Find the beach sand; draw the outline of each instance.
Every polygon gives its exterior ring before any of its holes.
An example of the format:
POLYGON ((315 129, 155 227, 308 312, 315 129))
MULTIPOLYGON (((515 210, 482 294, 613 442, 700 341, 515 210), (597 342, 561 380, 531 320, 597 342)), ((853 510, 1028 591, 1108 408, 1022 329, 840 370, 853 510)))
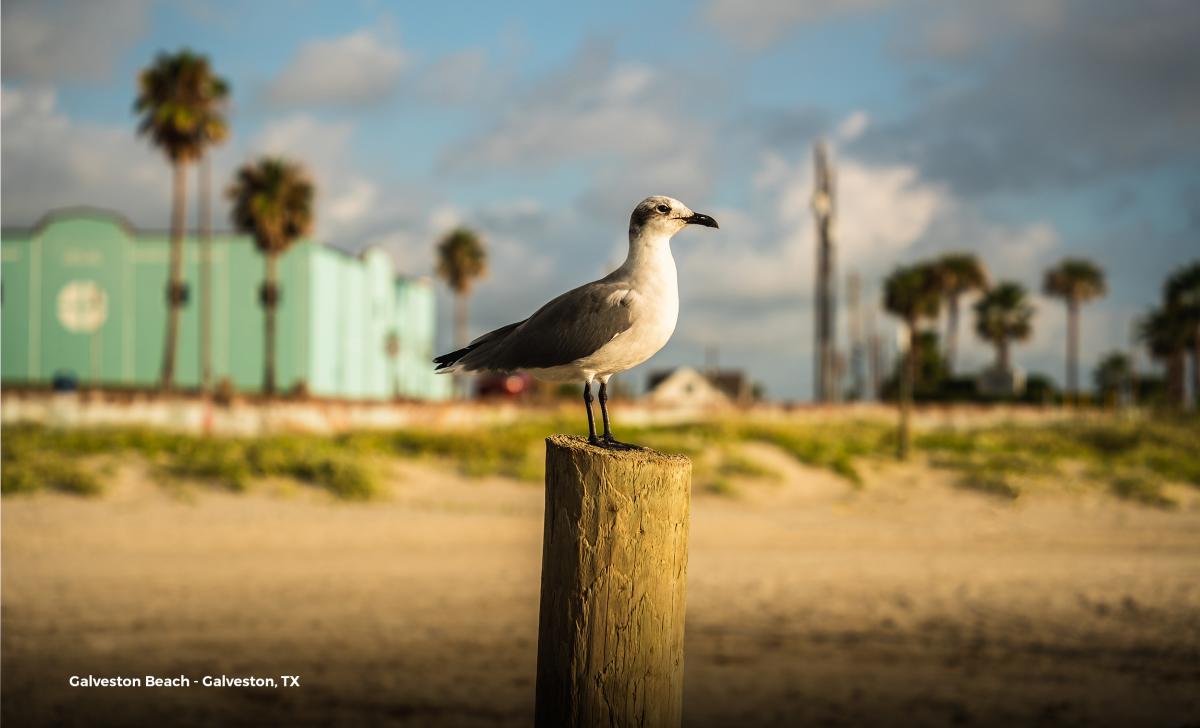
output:
MULTIPOLYGON (((3 499, 2 717, 5 726, 263 725, 527 726, 532 724, 543 496, 540 486, 497 478, 466 479, 435 463, 388 462, 388 493, 373 503, 346 503, 294 482, 266 482, 241 495, 192 484, 162 484, 144 462, 109 462, 108 493, 93 499, 45 493, 3 499), (72 688, 70 676, 300 676, 299 688, 72 688)), ((686 636, 685 726, 902 725, 1193 725, 1200 721, 1200 506, 1195 489, 1174 488, 1182 507, 1172 512, 1126 503, 1069 482, 1010 501, 954 487, 949 474, 920 465, 872 465, 860 490, 827 472, 805 468, 764 445, 749 453, 784 473, 782 482, 738 481, 735 497, 697 493, 693 501, 686 636)))

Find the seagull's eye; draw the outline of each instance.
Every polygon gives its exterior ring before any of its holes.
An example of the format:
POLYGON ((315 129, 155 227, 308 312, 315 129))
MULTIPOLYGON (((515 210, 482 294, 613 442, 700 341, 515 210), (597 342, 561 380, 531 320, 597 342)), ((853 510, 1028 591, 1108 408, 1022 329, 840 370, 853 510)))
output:
POLYGON ((660 213, 665 214, 670 212, 670 207, 664 204, 661 204, 656 207, 656 210, 660 213))

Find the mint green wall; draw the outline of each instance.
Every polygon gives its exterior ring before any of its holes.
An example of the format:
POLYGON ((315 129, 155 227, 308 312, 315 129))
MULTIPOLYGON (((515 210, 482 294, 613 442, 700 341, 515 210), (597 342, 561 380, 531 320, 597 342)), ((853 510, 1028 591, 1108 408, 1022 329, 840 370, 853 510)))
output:
POLYGON ((0 245, 0 371, 5 376, 20 380, 28 379, 31 371, 30 350, 26 343, 29 339, 31 326, 30 309, 30 280, 31 252, 29 246, 29 235, 23 234, 8 236, 6 231, 5 244, 0 245))
MULTIPOLYGON (((78 381, 128 386, 153 386, 159 378, 166 321, 165 291, 170 243, 164 234, 136 234, 113 215, 90 212, 50 217, 34 231, 5 231, 0 246, 0 279, 3 289, 0 347, 0 376, 7 383, 45 383, 59 371, 73 373, 78 381), (108 313, 95 331, 75 331, 89 315, 74 309, 60 316, 60 303, 79 305, 81 297, 63 291, 71 283, 71 291, 103 289, 108 313)), ((397 394, 420 398, 447 397, 447 386, 431 373, 433 288, 395 279, 390 258, 383 251, 370 251, 359 258, 307 241, 296 245, 280 259, 281 302, 277 325, 277 381, 284 392, 303 379, 313 394, 349 398, 385 398, 397 394), (396 389, 395 362, 386 355, 386 336, 392 330, 421 344, 428 353, 423 369, 411 361, 412 373, 396 389), (397 290, 413 290, 400 298, 397 290)), ((212 366, 214 381, 229 377, 239 391, 258 391, 262 381, 263 313, 257 299, 265 263, 247 236, 215 235, 211 245, 212 366)), ((175 380, 183 387, 197 387, 200 380, 199 332, 201 247, 191 238, 185 240, 184 276, 190 287, 189 303, 182 312, 175 380)))
POLYGON ((393 362, 392 374, 394 391, 406 392, 421 391, 432 386, 431 395, 439 398, 448 398, 451 393, 452 378, 435 374, 430 382, 429 364, 435 354, 433 348, 435 340, 436 312, 433 285, 429 279, 402 279, 395 282, 395 319, 405 321, 406 325, 396 330, 399 340, 399 351, 393 362))

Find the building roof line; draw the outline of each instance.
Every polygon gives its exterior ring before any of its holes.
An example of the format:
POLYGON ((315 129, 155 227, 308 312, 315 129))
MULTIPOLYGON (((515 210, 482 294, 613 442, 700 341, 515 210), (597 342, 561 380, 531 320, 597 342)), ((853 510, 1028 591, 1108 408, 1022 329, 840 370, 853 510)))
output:
MULTIPOLYGON (((0 234, 27 234, 34 238, 53 223, 75 219, 89 219, 114 223, 124 231, 133 243, 143 243, 145 237, 152 235, 170 236, 170 229, 148 228, 138 228, 125 215, 110 208, 83 204, 54 208, 44 214, 31 226, 12 225, 0 228, 0 234)), ((377 249, 387 254, 394 270, 397 266, 394 259, 386 249, 375 243, 369 244, 356 253, 336 245, 311 238, 304 238, 297 242, 310 244, 337 255, 361 262, 372 251, 377 249)), ((212 230, 212 242, 225 243, 237 238, 249 238, 246 234, 228 228, 221 230, 212 230)), ((396 273, 393 277, 394 281, 430 283, 429 276, 424 274, 406 274, 396 273)), ((199 238, 198 231, 185 229, 184 238, 199 238)))

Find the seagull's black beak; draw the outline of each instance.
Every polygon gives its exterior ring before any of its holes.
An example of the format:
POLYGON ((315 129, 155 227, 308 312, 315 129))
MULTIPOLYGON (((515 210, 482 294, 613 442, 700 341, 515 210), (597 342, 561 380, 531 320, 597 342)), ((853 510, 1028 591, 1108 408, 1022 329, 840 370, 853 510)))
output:
POLYGON ((685 219, 686 224, 694 224, 714 228, 720 228, 716 220, 710 216, 699 213, 694 213, 685 219))

